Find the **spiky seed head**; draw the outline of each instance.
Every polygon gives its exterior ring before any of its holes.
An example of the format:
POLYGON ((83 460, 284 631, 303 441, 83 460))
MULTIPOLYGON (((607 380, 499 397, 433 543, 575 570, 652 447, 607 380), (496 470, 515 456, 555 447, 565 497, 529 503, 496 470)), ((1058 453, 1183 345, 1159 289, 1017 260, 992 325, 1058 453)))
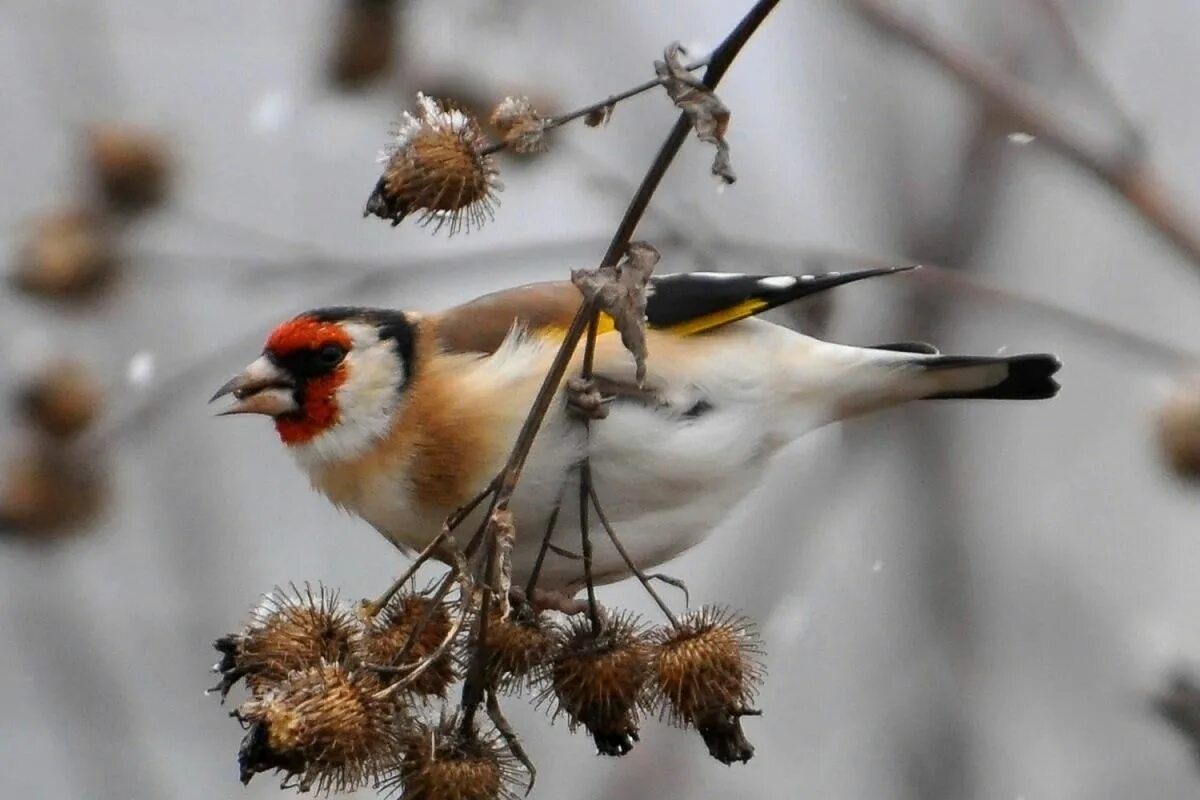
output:
POLYGON ((590 623, 583 614, 573 618, 561 635, 552 661, 548 668, 550 686, 542 697, 554 696, 555 714, 564 713, 572 730, 582 725, 590 732, 601 754, 618 756, 626 754, 638 739, 638 722, 645 695, 645 687, 651 671, 651 653, 642 625, 635 615, 623 612, 609 618, 598 633, 593 633, 590 623))
POLYGON ((1157 422, 1159 445, 1167 464, 1177 476, 1193 480, 1200 479, 1200 378, 1195 378, 1179 385, 1158 411, 1157 422))
POLYGON ((350 91, 359 89, 384 75, 391 67, 395 48, 397 10, 395 0, 360 0, 356 2, 343 3, 337 36, 327 67, 330 82, 339 89, 350 91))
MULTIPOLYGON (((445 603, 420 594, 404 593, 394 598, 375 618, 366 624, 357 643, 360 658, 368 664, 395 667, 421 662, 435 654, 452 629, 450 610, 445 603), (409 639, 415 635, 415 641, 409 646, 409 639)), ((431 665, 406 687, 406 691, 416 695, 444 698, 458 676, 453 649, 449 647, 435 659, 431 665)), ((382 676, 385 681, 392 682, 405 679, 404 673, 382 676)))
POLYGON ((34 221, 29 236, 19 254, 13 280, 18 288, 35 296, 53 299, 78 300, 90 298, 111 284, 116 275, 118 261, 112 236, 96 214, 88 211, 71 210, 50 214, 34 221))
POLYGON ((435 232, 445 227, 451 235, 479 227, 493 217, 496 192, 501 189, 495 160, 482 152, 487 143, 476 119, 451 104, 418 93, 416 115, 406 112, 392 142, 381 158, 386 168, 367 204, 366 212, 398 223, 409 215, 417 215, 420 225, 432 224, 435 232))
POLYGON ((252 693, 258 694, 281 682, 294 670, 303 670, 325 663, 344 662, 351 653, 352 643, 361 633, 356 616, 338 600, 337 592, 318 584, 315 588, 306 582, 301 588, 291 584, 289 590, 278 588, 266 596, 252 614, 251 621, 241 633, 218 639, 213 645, 222 655, 222 660, 215 668, 223 677, 217 688, 223 698, 237 681, 243 677, 252 693))
POLYGON ((402 759, 394 771, 383 783, 381 788, 400 789, 398 800, 514 800, 518 796, 515 790, 520 778, 520 769, 497 733, 482 734, 474 726, 464 731, 458 715, 443 715, 437 724, 415 725, 404 738, 402 759))
POLYGON ((546 667, 551 663, 560 639, 560 631, 545 613, 535 613, 527 606, 514 606, 508 618, 503 620, 497 613, 491 617, 487 628, 489 684, 501 690, 516 693, 532 688, 546 677, 546 667))
POLYGON ((398 715, 395 703, 381 692, 382 687, 374 675, 364 670, 352 671, 343 664, 323 663, 293 672, 269 690, 243 703, 234 714, 248 728, 238 755, 242 783, 247 783, 256 774, 270 770, 282 771, 302 792, 314 788, 319 792, 348 791, 376 781, 401 753, 400 743, 407 721, 398 715))
POLYGON ((88 155, 93 178, 101 197, 110 210, 125 213, 141 212, 157 205, 166 197, 170 173, 170 161, 164 141, 154 134, 128 126, 107 124, 94 127, 87 134, 88 155))
POLYGON ((712 755, 725 763, 748 760, 754 750, 742 733, 739 720, 745 714, 761 683, 763 675, 761 640, 753 623, 745 617, 721 607, 705 607, 683 618, 678 628, 666 627, 652 633, 654 702, 660 714, 681 727, 695 727, 701 732, 712 755))
POLYGON ((26 452, 15 454, 0 476, 0 533, 15 536, 30 542, 47 542, 78 531, 96 520, 102 513, 109 498, 103 465, 95 461, 95 456, 66 452, 63 448, 38 446, 26 452))
POLYGON ((55 438, 70 438, 84 431, 98 416, 103 404, 102 389, 92 373, 82 362, 65 359, 45 365, 20 391, 18 402, 21 411, 26 420, 38 430, 55 438))
POLYGON ((493 111, 489 121, 502 134, 505 145, 511 151, 522 154, 540 153, 548 149, 546 138, 546 120, 526 97, 510 97, 505 98, 493 111))

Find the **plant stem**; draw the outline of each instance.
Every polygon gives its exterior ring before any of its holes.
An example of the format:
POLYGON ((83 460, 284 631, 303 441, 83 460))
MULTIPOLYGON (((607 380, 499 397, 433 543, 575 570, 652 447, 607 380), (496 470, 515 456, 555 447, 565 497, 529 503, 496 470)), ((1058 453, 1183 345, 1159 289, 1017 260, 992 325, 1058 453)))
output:
MULTIPOLYGON (((488 514, 489 521, 496 510, 507 509, 534 440, 565 375, 579 341, 587 330, 595 331, 598 307, 594 301, 584 300, 564 336, 563 341, 526 417, 504 468, 488 514)), ((650 166, 622 219, 601 262, 601 266, 613 267, 625 252, 637 227, 662 179, 692 128, 688 116, 682 112, 650 166)), ((713 52, 702 82, 711 89, 717 85, 741 49, 780 0, 759 0, 713 52)), ((484 667, 486 656, 486 640, 478 635, 471 665, 463 687, 462 702, 464 723, 469 725, 484 695, 484 667)), ((481 605, 480 634, 486 630, 489 593, 485 593, 481 605)), ((493 537, 488 537, 488 559, 494 555, 493 537)), ((593 354, 596 340, 593 334, 589 338, 593 354)), ((484 574, 490 577, 492 570, 486 567, 484 574)))

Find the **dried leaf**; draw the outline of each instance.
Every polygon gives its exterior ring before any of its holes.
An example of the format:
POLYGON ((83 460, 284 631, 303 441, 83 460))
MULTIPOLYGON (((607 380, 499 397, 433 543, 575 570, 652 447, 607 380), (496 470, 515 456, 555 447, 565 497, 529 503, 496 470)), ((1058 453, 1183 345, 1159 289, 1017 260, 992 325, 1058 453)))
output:
POLYGON ((509 591, 511 587, 512 563, 511 556, 516 534, 516 528, 513 514, 508 509, 495 511, 492 516, 492 534, 495 538, 496 555, 495 562, 495 573, 492 577, 492 584, 496 591, 496 600, 500 618, 507 619, 509 615, 509 591))
POLYGON ((637 382, 640 386, 644 379, 647 353, 645 334, 645 321, 648 281, 661 256, 655 248, 646 242, 631 242, 622 261, 615 266, 598 268, 594 270, 576 270, 572 272, 572 281, 587 300, 596 299, 601 310, 612 318, 626 348, 635 357, 637 382))
POLYGON ((594 109, 588 112, 584 118, 584 124, 589 127, 595 127, 607 125, 611 118, 615 105, 610 103, 600 108, 594 109))
POLYGON ((728 145, 724 138, 729 122, 731 112, 713 92, 685 68, 680 59, 685 52, 680 43, 674 42, 666 48, 663 61, 654 61, 655 71, 664 82, 664 87, 676 106, 687 114, 699 139, 716 147, 716 152, 712 165, 712 173, 729 185, 737 180, 731 166, 728 145))

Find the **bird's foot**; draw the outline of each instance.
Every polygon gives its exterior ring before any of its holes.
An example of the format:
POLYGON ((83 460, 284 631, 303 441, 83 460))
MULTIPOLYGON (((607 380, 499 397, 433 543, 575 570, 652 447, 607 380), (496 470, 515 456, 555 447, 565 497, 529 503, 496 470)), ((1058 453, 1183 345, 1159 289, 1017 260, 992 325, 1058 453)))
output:
POLYGON ((565 387, 567 410, 571 415, 584 420, 600 420, 608 417, 608 405, 595 380, 574 377, 567 380, 565 387))
MULTIPOLYGON (((586 599, 578 599, 565 591, 534 589, 530 601, 535 612, 546 611, 557 611, 569 616, 588 613, 588 603, 586 599)), ((597 610, 603 620, 604 614, 604 608, 598 604, 597 610)))

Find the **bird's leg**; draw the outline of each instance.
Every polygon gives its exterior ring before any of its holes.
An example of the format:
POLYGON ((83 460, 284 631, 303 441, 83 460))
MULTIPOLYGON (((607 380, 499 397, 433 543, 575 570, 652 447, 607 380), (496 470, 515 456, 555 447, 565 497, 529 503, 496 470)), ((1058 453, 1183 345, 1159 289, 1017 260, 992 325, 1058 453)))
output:
POLYGON ((503 714, 494 690, 489 688, 486 693, 486 706, 489 717, 506 744, 511 754, 523 765, 529 776, 529 781, 525 792, 526 796, 531 792, 536 780, 536 768, 522 746, 520 739, 503 714))

